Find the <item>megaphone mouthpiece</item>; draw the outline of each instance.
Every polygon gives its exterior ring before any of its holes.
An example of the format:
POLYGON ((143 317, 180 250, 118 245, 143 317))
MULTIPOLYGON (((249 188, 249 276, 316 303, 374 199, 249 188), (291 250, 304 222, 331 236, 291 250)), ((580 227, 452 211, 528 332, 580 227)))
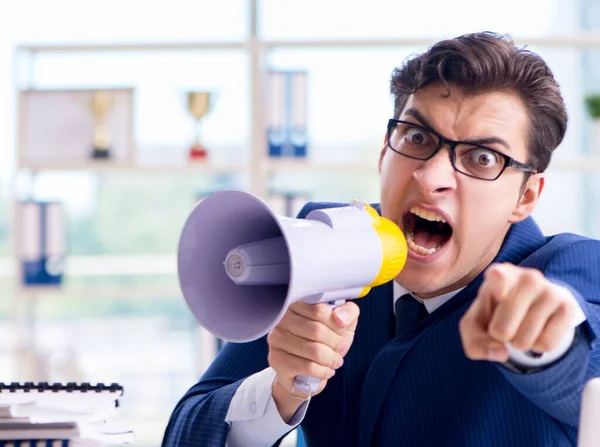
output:
POLYGON ((239 285, 288 285, 290 277, 290 267, 286 245, 284 238, 280 237, 273 238, 242 245, 231 250, 227 255, 224 264, 226 272, 230 279, 239 285))

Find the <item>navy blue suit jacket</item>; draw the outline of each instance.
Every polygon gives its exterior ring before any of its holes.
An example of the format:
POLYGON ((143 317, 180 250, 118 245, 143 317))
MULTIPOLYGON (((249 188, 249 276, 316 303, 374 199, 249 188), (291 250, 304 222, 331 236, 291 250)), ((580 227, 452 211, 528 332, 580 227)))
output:
MULTIPOLYGON (((600 330, 600 242, 571 234, 544 237, 532 218, 512 226, 495 261, 537 268, 548 278, 564 285, 572 291, 587 316, 580 338, 566 356, 541 371, 525 374, 515 373, 496 363, 470 360, 464 355, 458 331, 459 321, 473 300, 482 281, 481 275, 462 291, 416 326, 409 328, 396 337, 391 282, 373 289, 366 298, 357 300, 361 313, 353 344, 341 367, 321 394, 313 398, 301 426, 309 446, 557 446, 576 445, 577 429, 582 388, 588 379, 600 375, 600 350, 596 348, 595 339, 600 330)), ((267 367, 268 345, 264 338, 245 344, 227 343, 200 381, 192 387, 176 406, 166 429, 163 446, 225 446, 228 426, 224 421, 232 396, 245 378, 267 367)), ((312 203, 305 206, 299 217, 305 217, 312 209, 339 206, 335 204, 312 203)))

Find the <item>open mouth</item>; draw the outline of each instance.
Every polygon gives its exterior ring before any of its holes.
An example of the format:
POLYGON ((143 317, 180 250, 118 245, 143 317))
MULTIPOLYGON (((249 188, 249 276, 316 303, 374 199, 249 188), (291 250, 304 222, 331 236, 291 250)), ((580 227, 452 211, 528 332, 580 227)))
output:
POLYGON ((452 235, 452 228, 441 215, 434 212, 424 210, 414 205, 409 211, 404 214, 403 219, 404 231, 409 249, 415 253, 422 256, 428 256, 434 253, 443 247, 450 239, 452 235))

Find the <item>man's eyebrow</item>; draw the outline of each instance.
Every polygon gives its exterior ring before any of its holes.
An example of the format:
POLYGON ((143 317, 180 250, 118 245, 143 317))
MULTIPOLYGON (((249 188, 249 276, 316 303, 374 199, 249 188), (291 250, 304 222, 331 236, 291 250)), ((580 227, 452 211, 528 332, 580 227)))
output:
MULTIPOLYGON (((479 145, 483 145, 500 144, 510 151, 510 146, 507 141, 499 137, 486 137, 488 138, 472 139, 464 142, 467 142, 479 145)), ((425 127, 434 130, 433 126, 430 123, 417 109, 413 108, 409 108, 402 113, 414 117, 418 121, 425 127)))
POLYGON ((429 128, 433 130, 433 127, 429 122, 417 109, 413 108, 409 108, 404 111, 404 114, 409 115, 410 115, 416 119, 424 126, 429 128))
POLYGON ((469 143, 473 143, 478 145, 482 145, 484 146, 494 144, 499 144, 503 146, 508 150, 510 151, 510 145, 504 139, 497 137, 487 137, 489 138, 485 138, 470 140, 468 140, 469 143))

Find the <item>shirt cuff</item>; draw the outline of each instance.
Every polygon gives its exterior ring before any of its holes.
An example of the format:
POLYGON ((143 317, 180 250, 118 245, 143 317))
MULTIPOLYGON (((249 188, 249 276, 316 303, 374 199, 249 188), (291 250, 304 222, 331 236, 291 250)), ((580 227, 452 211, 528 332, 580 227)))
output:
POLYGON ((550 364, 561 358, 567 352, 571 346, 575 335, 575 331, 578 326, 586 320, 584 312, 571 291, 567 288, 561 285, 553 284, 559 294, 572 303, 575 308, 572 324, 572 330, 569 330, 559 345, 559 346, 552 350, 544 353, 534 353, 530 351, 523 351, 514 347, 509 343, 505 344, 509 354, 509 363, 522 368, 539 368, 550 364))
POLYGON ((289 424, 283 421, 275 404, 272 394, 272 385, 276 375, 275 371, 269 367, 251 376, 244 380, 233 396, 225 421, 230 425, 226 445, 230 447, 241 446, 248 447, 273 445, 282 437, 302 422, 307 411, 309 400, 302 403, 294 415, 289 424))

